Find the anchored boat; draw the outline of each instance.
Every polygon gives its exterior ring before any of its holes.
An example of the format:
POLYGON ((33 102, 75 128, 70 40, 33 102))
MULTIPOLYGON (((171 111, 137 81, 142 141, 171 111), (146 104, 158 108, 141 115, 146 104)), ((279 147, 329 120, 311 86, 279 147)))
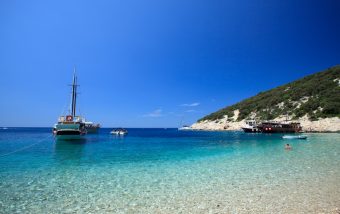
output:
POLYGON ((260 132, 259 128, 258 130, 257 122, 254 120, 247 120, 245 123, 245 125, 241 127, 243 130, 243 131, 248 133, 251 132, 260 132))
POLYGON ((100 128, 100 124, 94 124, 93 122, 87 121, 85 122, 83 123, 85 123, 85 127, 87 131, 88 134, 98 133, 98 131, 100 128))
POLYGON ((76 110, 77 88, 77 77, 75 71, 74 71, 72 87, 72 95, 71 110, 71 114, 66 115, 62 116, 59 117, 58 122, 54 127, 53 129, 53 133, 55 136, 57 140, 74 140, 83 139, 85 136, 87 132, 84 118, 80 116, 76 116, 76 110))
POLYGON ((281 137, 284 139, 307 139, 307 136, 305 135, 285 135, 281 137))
POLYGON ((302 131, 302 127, 301 127, 300 123, 288 122, 262 122, 259 126, 258 124, 258 129, 263 133, 297 133, 302 131))
POLYGON ((301 127, 300 123, 292 122, 274 122, 276 121, 268 122, 262 122, 258 123, 254 120, 247 120, 245 124, 245 125, 242 126, 243 131, 246 132, 252 132, 271 133, 298 133, 302 131, 302 127, 301 127))
POLYGON ((110 134, 119 136, 123 136, 128 134, 128 131, 126 129, 122 128, 118 128, 113 130, 110 132, 110 134))
POLYGON ((190 130, 192 130, 191 126, 185 125, 181 126, 183 127, 178 128, 179 131, 190 130))

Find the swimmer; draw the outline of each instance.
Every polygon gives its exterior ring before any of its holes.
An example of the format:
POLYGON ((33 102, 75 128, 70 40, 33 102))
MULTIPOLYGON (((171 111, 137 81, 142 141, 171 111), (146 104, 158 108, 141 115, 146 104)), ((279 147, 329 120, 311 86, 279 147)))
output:
POLYGON ((285 150, 292 150, 292 146, 291 148, 290 144, 286 144, 285 146, 285 150))

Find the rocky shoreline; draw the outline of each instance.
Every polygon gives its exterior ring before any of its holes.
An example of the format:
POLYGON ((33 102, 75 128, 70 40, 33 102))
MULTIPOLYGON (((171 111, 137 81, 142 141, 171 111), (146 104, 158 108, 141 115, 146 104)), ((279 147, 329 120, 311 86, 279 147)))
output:
MULTIPOLYGON (((237 121, 238 111, 235 111, 234 117, 230 121, 227 116, 221 119, 212 121, 208 120, 201 121, 196 123, 192 124, 191 128, 194 130, 221 131, 231 131, 242 130, 242 126, 245 124, 245 120, 237 121)), ((307 116, 302 117, 296 120, 291 120, 291 122, 297 122, 301 123, 302 131, 307 132, 340 132, 340 118, 336 117, 328 118, 324 118, 314 121, 309 120, 307 116)), ((274 119, 274 121, 282 122, 286 120, 284 115, 282 115, 274 119)))

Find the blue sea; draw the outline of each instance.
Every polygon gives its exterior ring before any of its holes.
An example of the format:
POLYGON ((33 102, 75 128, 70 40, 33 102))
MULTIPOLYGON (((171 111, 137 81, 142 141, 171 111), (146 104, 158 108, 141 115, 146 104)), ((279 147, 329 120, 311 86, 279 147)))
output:
POLYGON ((340 213, 340 133, 307 134, 308 140, 284 140, 280 134, 249 134, 241 132, 178 131, 177 129, 128 129, 129 133, 126 137, 110 136, 111 129, 102 128, 98 134, 87 135, 86 140, 73 142, 55 141, 51 133, 51 128, 9 128, 0 130, 0 213, 340 213), (287 142, 294 148, 289 152, 283 148, 287 142))

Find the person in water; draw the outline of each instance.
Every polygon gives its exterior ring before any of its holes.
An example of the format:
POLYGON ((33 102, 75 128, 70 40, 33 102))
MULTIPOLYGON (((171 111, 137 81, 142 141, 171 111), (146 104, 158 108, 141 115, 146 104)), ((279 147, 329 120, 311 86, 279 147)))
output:
POLYGON ((290 144, 286 144, 285 146, 285 150, 292 150, 292 146, 291 148, 290 144))

